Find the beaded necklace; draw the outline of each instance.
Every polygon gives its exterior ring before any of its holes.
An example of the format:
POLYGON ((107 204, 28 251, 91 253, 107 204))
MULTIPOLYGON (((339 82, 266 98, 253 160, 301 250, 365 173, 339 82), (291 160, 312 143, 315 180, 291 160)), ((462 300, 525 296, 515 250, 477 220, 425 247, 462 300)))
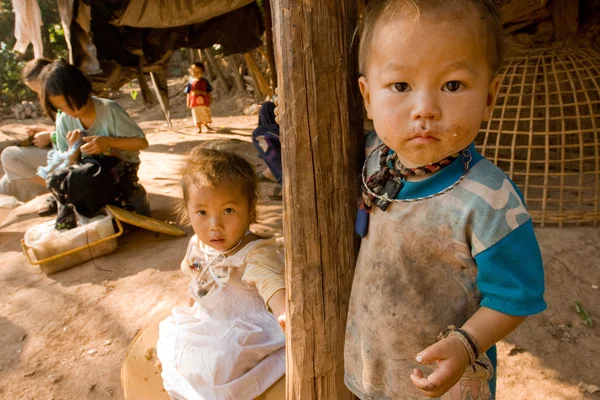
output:
POLYGON ((397 154, 383 143, 371 151, 364 163, 362 171, 363 192, 360 205, 360 209, 370 212, 374 204, 384 212, 391 202, 414 202, 432 198, 443 194, 449 191, 462 182, 469 167, 472 157, 468 147, 437 162, 424 166, 413 168, 408 168, 403 165, 398 158, 397 154), (406 178, 412 176, 419 176, 436 172, 444 168, 449 165, 462 154, 465 172, 455 183, 439 192, 424 197, 408 199, 395 199, 406 181, 406 178), (381 169, 368 177, 366 173, 369 159, 378 149, 381 149, 379 164, 381 169))

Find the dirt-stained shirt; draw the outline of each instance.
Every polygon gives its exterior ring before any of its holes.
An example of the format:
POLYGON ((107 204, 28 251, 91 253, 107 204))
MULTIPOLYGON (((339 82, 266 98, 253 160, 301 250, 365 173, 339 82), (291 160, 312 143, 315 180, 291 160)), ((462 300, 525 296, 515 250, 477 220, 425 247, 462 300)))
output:
MULTIPOLYGON (((427 375, 433 371, 415 362, 416 354, 438 341, 437 336, 450 325, 461 326, 482 306, 511 315, 530 315, 545 309, 542 261, 530 218, 519 193, 507 176, 494 165, 477 154, 472 146, 473 161, 462 182, 445 194, 420 201, 391 203, 385 212, 375 207, 369 215, 368 232, 362 241, 355 272, 349 308, 345 346, 345 383, 360 399, 426 399, 409 380, 413 368, 421 368, 427 375)), ((452 165, 424 181, 407 184, 398 196, 411 192, 417 197, 427 193, 427 186, 438 186, 433 192, 453 184, 464 172, 463 160, 459 157, 452 165)), ((484 375, 463 383, 470 385, 471 399, 492 399, 488 381, 491 375, 484 375)), ((374 153, 368 166, 369 174, 378 169, 379 153, 374 153)))

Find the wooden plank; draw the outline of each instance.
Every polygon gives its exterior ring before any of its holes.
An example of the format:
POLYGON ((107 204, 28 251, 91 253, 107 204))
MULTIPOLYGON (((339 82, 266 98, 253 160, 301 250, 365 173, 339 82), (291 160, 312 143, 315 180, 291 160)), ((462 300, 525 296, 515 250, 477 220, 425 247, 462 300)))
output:
POLYGON ((275 63, 274 48, 272 20, 271 0, 264 0, 263 3, 265 18, 265 28, 267 60, 269 65, 270 70, 270 74, 271 88, 274 90, 277 86, 277 76, 275 63))
POLYGON ((536 11, 545 8, 547 4, 547 0, 509 0, 502 3, 499 7, 501 18, 503 24, 518 22, 523 21, 523 18, 536 11))
POLYGON ((262 95, 263 96, 273 96, 273 91, 271 87, 268 83, 250 52, 242 54, 250 73, 255 82, 256 86, 262 95))
POLYGON ((358 178, 363 156, 362 108, 357 83, 358 74, 356 46, 351 46, 358 15, 356 0, 274 0, 272 4, 276 63, 279 86, 283 159, 285 256, 288 301, 287 346, 287 398, 297 400, 338 400, 353 399, 352 394, 345 388, 343 355, 346 319, 357 248, 353 225, 359 196, 358 178))
POLYGON ((579 0, 553 0, 552 8, 553 18, 554 35, 557 40, 565 39, 575 34, 578 28, 579 6, 579 0))

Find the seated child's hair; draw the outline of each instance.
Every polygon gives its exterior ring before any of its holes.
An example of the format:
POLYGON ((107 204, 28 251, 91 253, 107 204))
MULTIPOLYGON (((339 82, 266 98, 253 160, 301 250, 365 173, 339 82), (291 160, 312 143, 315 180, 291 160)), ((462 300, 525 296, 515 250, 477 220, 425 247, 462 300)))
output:
POLYGON ((57 110, 50 101, 50 96, 64 96, 67 106, 72 109, 77 110, 85 106, 91 94, 92 90, 91 82, 88 79, 80 70, 63 59, 61 59, 53 62, 44 69, 43 83, 40 95, 40 102, 45 112, 54 120, 57 110))
POLYGON ((196 67, 201 69, 204 74, 205 70, 205 67, 203 63, 198 61, 192 63, 192 66, 196 66, 196 67))
POLYGON ((190 185, 209 186, 214 187, 227 180, 236 183, 247 197, 249 203, 250 221, 254 223, 256 216, 256 207, 258 196, 256 175, 251 164, 243 158, 233 153, 204 148, 197 146, 188 155, 180 171, 181 179, 182 198, 175 207, 180 223, 190 226, 190 221, 187 209, 187 205, 189 198, 189 190, 190 185))
POLYGON ((457 25, 471 25, 474 21, 478 21, 486 40, 486 49, 488 62, 493 74, 497 72, 508 50, 512 50, 512 46, 504 34, 499 13, 492 0, 371 0, 368 4, 363 26, 359 47, 359 72, 364 75, 366 71, 366 61, 375 25, 381 17, 391 20, 399 16, 404 17, 413 16, 416 21, 423 15, 430 17, 443 16, 441 20, 446 21, 452 20, 457 25))
POLYGON ((40 79, 40 76, 45 67, 51 64, 53 61, 47 58, 36 58, 26 63, 21 72, 21 77, 24 82, 31 82, 40 79))

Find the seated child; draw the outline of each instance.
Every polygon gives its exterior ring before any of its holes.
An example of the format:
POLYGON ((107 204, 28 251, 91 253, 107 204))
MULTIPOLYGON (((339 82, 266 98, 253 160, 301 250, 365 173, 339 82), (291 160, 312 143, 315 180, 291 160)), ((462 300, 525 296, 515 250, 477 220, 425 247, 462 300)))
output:
POLYGON ((189 155, 183 168, 181 181, 183 196, 180 213, 192 226, 195 234, 191 239, 181 268, 190 279, 188 290, 192 306, 173 308, 173 314, 160 323, 157 354, 161 363, 164 388, 174 399, 249 400, 256 398, 285 374, 285 336, 278 323, 285 325, 285 299, 284 266, 274 239, 260 239, 248 230, 256 215, 257 183, 252 166, 245 160, 235 154, 196 147, 189 155))
POLYGON ((87 217, 94 216, 105 204, 111 204, 145 215, 150 215, 150 208, 145 190, 138 182, 137 172, 140 164, 139 150, 147 148, 148 143, 143 132, 119 104, 111 100, 98 98, 91 95, 91 83, 80 70, 63 60, 59 60, 46 67, 41 95, 41 103, 47 114, 53 117, 59 108, 62 112, 56 120, 56 146, 59 153, 52 155, 65 158, 66 168, 42 168, 37 172, 47 174, 47 186, 61 205, 57 219, 56 229, 69 229, 76 226, 74 209, 87 217))
MULTIPOLYGON (((51 140, 53 133, 44 127, 35 126, 27 130, 29 138, 19 145, 6 147, 0 154, 0 194, 15 196, 22 201, 27 201, 47 191, 44 180, 36 176, 37 167, 45 165, 48 152, 51 148, 51 140)), ((34 92, 39 93, 42 85, 41 76, 44 68, 53 61, 45 58, 37 58, 26 63, 21 73, 22 79, 25 85, 34 92)), ((49 202, 44 207, 51 207, 53 203, 49 202)), ((49 215, 46 211, 42 216, 49 215)), ((51 195, 47 198, 53 199, 51 195)))
POLYGON ((360 45, 360 88, 369 117, 374 121, 376 133, 366 137, 367 157, 363 174, 364 190, 356 228, 363 237, 355 271, 349 309, 345 347, 345 383, 360 399, 493 399, 496 361, 495 344, 517 328, 528 316, 545 310, 543 265, 532 222, 518 189, 503 172, 476 152, 473 142, 483 120, 490 118, 500 78, 495 75, 506 47, 499 15, 492 0, 374 0, 369 3, 360 45))

